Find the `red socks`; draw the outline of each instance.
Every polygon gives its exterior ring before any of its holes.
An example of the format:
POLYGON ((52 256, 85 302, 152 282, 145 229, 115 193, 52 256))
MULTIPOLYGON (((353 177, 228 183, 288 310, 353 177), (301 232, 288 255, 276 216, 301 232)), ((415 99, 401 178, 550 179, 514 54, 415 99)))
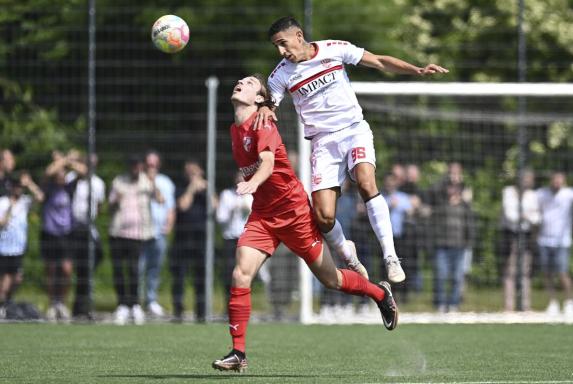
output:
POLYGON ((385 292, 377 285, 372 283, 356 272, 348 269, 338 269, 342 274, 342 283, 340 291, 354 295, 362 296, 365 295, 371 298, 377 302, 382 300, 385 296, 385 292))
POLYGON ((231 287, 230 293, 230 297, 228 305, 229 325, 230 334, 231 334, 233 342, 233 348, 244 353, 245 351, 245 344, 246 332, 251 310, 251 288, 241 288, 231 287))

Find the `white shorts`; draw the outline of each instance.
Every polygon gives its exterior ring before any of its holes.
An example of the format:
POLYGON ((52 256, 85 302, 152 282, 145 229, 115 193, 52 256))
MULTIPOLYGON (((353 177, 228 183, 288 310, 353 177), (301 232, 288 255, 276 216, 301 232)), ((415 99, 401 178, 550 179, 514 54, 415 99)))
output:
POLYGON ((319 190, 335 187, 340 187, 344 182, 348 174, 354 182, 353 168, 358 164, 365 162, 376 166, 376 160, 373 139, 373 135, 368 123, 364 119, 362 121, 342 130, 320 134, 313 137, 311 141, 311 162, 312 192, 319 190))

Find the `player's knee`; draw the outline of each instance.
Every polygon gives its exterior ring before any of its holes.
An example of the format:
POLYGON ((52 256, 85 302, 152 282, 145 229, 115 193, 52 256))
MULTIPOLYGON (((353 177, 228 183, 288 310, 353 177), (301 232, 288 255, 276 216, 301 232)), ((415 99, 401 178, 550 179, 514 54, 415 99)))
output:
POLYGON ((239 288, 249 288, 251 284, 252 278, 249 274, 244 271, 238 266, 236 267, 235 267, 233 271, 232 278, 233 286, 239 288))
POLYGON ((365 180, 361 180, 357 183, 358 189, 360 194, 363 199, 367 199, 377 194, 378 193, 378 189, 374 180, 367 179, 365 180))

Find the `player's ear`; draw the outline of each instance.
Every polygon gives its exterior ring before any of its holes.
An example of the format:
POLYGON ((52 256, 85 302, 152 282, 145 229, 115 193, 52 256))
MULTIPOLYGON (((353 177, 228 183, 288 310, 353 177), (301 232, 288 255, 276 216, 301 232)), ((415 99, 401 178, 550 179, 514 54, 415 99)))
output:
POLYGON ((296 34, 296 36, 299 42, 303 42, 304 40, 304 35, 302 30, 301 29, 297 29, 296 34))
POLYGON ((261 95, 260 94, 255 97, 255 102, 257 105, 261 105, 265 102, 265 98, 261 95))

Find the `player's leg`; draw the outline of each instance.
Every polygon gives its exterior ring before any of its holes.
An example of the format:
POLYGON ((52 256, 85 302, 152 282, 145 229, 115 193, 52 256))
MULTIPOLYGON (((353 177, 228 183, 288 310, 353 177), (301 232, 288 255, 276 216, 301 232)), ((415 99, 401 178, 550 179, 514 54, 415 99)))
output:
POLYGON ((236 253, 236 263, 232 275, 232 282, 229 303, 228 302, 229 325, 229 330, 232 338, 233 348, 230 353, 221 359, 216 360, 212 363, 212 367, 219 370, 232 370, 242 372, 247 366, 247 362, 245 352, 246 333, 251 310, 251 284, 258 271, 268 257, 268 254, 257 249, 246 246, 238 246, 236 253))
POLYGON ((340 192, 340 188, 346 177, 346 159, 339 154, 337 139, 335 133, 326 135, 313 139, 311 167, 312 177, 312 197, 315 219, 331 252, 338 254, 350 268, 368 278, 368 273, 357 257, 356 250, 353 242, 347 240, 340 224, 336 218, 336 202, 340 192))
POLYGON ((347 269, 337 269, 330 255, 321 251, 315 261, 309 264, 309 268, 317 278, 326 288, 338 290, 345 293, 358 296, 367 296, 374 300, 379 307, 385 327, 389 330, 395 329, 398 321, 398 310, 390 289, 390 285, 386 282, 375 284, 366 279, 361 275, 354 271, 347 269))
POLYGON ((277 236, 285 245, 304 260, 320 282, 328 288, 342 291, 349 294, 361 296, 368 296, 376 301, 382 313, 385 325, 389 330, 394 329, 397 323, 397 309, 388 283, 384 282, 377 285, 372 283, 357 272, 347 269, 337 269, 330 253, 325 253, 319 229, 313 219, 310 206, 306 205, 301 207, 295 211, 295 217, 283 226, 276 230, 277 236))
POLYGON ((389 280, 394 283, 405 281, 405 274, 401 266, 394 246, 393 235, 390 219, 389 209, 384 197, 380 194, 376 184, 375 173, 375 168, 376 160, 372 133, 367 123, 363 120, 352 135, 353 136, 347 138, 350 145, 347 162, 352 178, 356 181, 359 192, 366 205, 367 212, 371 226, 381 246, 389 280))

